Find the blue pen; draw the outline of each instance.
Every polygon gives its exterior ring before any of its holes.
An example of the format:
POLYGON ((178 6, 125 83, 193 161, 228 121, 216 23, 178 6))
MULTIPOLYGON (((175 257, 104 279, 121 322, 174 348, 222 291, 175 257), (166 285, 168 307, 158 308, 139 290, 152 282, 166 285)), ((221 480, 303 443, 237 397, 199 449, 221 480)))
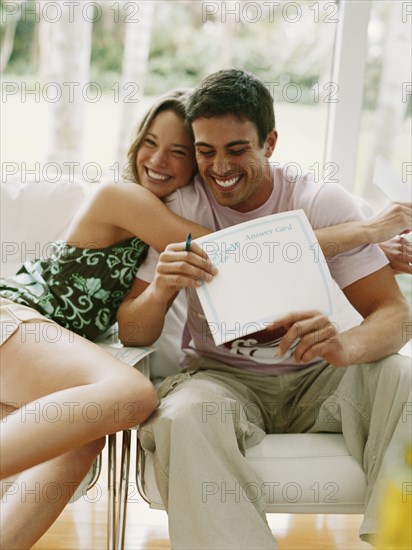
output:
POLYGON ((186 239, 185 247, 185 251, 187 252, 191 250, 190 249, 192 239, 192 235, 193 234, 189 233, 186 239))

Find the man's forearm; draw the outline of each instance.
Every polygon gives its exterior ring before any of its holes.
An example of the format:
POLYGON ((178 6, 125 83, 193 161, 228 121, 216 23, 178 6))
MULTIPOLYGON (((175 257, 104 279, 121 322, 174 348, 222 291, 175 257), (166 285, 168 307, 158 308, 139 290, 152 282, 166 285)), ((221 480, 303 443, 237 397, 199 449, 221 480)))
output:
POLYGON ((410 329, 410 310, 407 302, 401 293, 392 272, 388 265, 381 269, 345 288, 344 292, 349 300, 364 318, 360 326, 352 329, 342 334, 350 356, 350 363, 356 363, 371 362, 398 351, 407 342, 408 326, 410 329))
POLYGON ((131 297, 125 300, 120 307, 118 313, 119 337, 122 343, 129 346, 140 346, 151 345, 160 335, 162 331, 166 314, 168 309, 168 304, 159 302, 154 299, 149 286, 143 293, 136 297, 131 297))
POLYGON ((350 359, 350 364, 358 364, 374 362, 384 357, 397 352, 406 344, 410 336, 410 313, 406 302, 396 307, 390 305, 380 308, 365 319, 360 325, 340 334, 349 353, 350 359))

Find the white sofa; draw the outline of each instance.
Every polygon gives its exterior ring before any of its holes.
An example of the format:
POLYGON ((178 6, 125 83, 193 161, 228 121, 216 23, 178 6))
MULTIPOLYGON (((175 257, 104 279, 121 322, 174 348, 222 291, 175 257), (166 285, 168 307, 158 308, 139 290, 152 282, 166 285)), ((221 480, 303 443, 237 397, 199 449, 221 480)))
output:
MULTIPOLYGON (((248 450, 246 456, 265 482, 274 484, 273 499, 268 503, 267 512, 326 513, 362 513, 366 482, 361 468, 348 451, 342 436, 338 434, 278 434, 268 436, 258 445, 248 450)), ((1 185, 1 234, 2 240, 1 273, 3 277, 15 272, 25 258, 32 258, 47 250, 48 243, 58 238, 63 238, 71 219, 87 191, 82 185, 68 182, 64 183, 33 182, 24 184, 17 182, 10 182, 1 185)), ((178 360, 180 356, 180 336, 185 315, 184 305, 181 300, 173 307, 168 317, 165 332, 156 344, 159 350, 151 356, 151 377, 160 378, 178 371, 178 360)), ((141 474, 140 484, 152 507, 161 508, 162 504, 154 479, 152 458, 146 455, 141 474)), ((348 309, 348 316, 355 321, 348 309)), ((118 544, 122 546, 122 535, 118 544)))

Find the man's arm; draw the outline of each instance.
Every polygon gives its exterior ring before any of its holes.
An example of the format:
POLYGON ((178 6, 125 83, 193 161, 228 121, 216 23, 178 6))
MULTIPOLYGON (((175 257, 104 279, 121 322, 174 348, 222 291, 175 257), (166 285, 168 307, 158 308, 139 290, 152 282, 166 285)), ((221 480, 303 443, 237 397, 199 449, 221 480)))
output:
POLYGON ((365 318, 360 326, 344 332, 351 363, 369 362, 378 360, 390 354, 398 352, 406 342, 405 335, 405 329, 410 320, 410 309, 398 286, 389 265, 350 285, 343 290, 348 299, 357 310, 365 318))
POLYGON ((339 366, 372 362, 398 351, 406 342, 404 336, 406 324, 410 322, 410 310, 400 291, 390 267, 385 267, 351 284, 343 290, 350 302, 364 318, 361 325, 339 334, 339 327, 334 326, 327 317, 315 311, 293 313, 276 322, 281 325, 288 329, 279 347, 279 354, 283 355, 294 341, 300 336, 301 340, 295 351, 294 356, 297 361, 308 362, 319 356, 334 365, 339 366))
POLYGON ((153 281, 149 283, 136 279, 132 288, 118 310, 119 337, 123 344, 131 346, 150 345, 159 337, 162 331, 166 314, 170 306, 173 302, 178 292, 183 288, 195 287, 200 285, 202 281, 210 281, 217 271, 204 252, 196 243, 192 243, 189 251, 185 251, 185 243, 170 244, 159 257, 153 281))
POLYGON ((117 315, 119 338, 123 344, 129 346, 150 345, 159 337, 162 331, 166 314, 168 309, 168 303, 160 303, 151 299, 151 284, 136 278, 130 291, 120 306, 117 315))

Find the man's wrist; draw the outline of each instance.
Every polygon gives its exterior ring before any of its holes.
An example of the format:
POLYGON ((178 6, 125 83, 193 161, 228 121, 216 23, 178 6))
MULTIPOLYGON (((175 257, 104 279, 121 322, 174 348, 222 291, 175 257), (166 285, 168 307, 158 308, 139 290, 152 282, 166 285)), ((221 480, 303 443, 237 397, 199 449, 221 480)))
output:
POLYGON ((163 296, 157 290, 152 283, 147 290, 146 299, 147 305, 151 311, 154 307, 158 311, 166 314, 169 306, 169 300, 163 296))

